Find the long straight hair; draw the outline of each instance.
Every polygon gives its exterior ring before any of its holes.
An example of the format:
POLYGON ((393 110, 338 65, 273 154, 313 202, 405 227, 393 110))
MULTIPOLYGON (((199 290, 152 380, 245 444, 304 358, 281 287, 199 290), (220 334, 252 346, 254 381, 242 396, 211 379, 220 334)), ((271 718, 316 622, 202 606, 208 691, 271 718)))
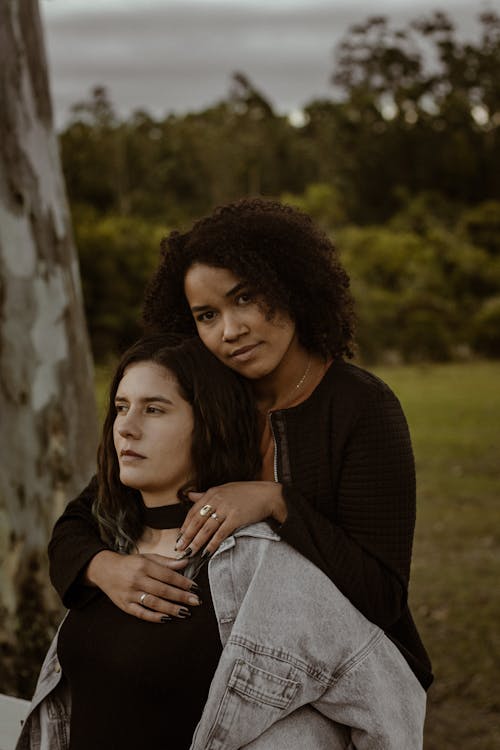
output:
POLYGON ((129 552, 134 549, 144 529, 144 506, 140 492, 123 484, 120 480, 119 463, 114 444, 113 429, 116 416, 115 397, 127 366, 142 362, 150 362, 165 368, 176 378, 182 397, 192 406, 194 423, 191 454, 194 473, 189 484, 179 488, 178 498, 187 504, 186 490, 204 491, 225 482, 253 480, 258 476, 261 464, 256 408, 250 388, 246 382, 224 365, 208 351, 198 338, 186 339, 175 334, 158 334, 142 338, 124 353, 118 365, 110 386, 108 408, 98 452, 97 495, 93 508, 102 539, 117 551, 129 552))

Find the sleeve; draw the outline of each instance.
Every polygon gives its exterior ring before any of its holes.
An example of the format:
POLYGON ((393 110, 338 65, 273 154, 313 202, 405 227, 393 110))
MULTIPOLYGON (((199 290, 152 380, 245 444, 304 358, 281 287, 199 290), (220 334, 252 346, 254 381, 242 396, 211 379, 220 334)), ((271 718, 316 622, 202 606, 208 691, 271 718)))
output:
POLYGON ((385 630, 398 620, 406 606, 415 517, 415 474, 413 454, 407 423, 398 400, 388 389, 379 393, 364 408, 351 429, 343 448, 335 494, 331 501, 332 512, 328 517, 316 510, 312 503, 292 484, 284 487, 284 495, 288 510, 287 518, 278 531, 283 538, 322 570, 367 618, 385 630))
POLYGON ((97 489, 97 480, 95 476, 78 497, 70 502, 54 527, 48 548, 50 578, 65 607, 69 608, 82 606, 95 595, 97 590, 80 582, 80 576, 92 558, 99 552, 110 548, 100 538, 97 523, 92 513, 92 505, 97 489))
POLYGON ((310 704, 327 718, 351 728, 352 746, 359 750, 372 750, 377 747, 386 750, 421 750, 423 746, 423 732, 426 709, 426 694, 416 677, 411 673, 401 654, 385 635, 367 650, 364 657, 353 660, 333 686, 327 689, 320 698, 310 704))

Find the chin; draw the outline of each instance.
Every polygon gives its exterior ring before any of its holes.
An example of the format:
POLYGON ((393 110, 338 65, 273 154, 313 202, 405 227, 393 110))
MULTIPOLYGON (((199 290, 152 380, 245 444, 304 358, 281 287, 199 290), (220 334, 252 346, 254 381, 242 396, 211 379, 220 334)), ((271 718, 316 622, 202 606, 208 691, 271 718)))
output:
POLYGON ((124 486, 129 487, 133 489, 140 490, 142 486, 142 482, 140 487, 138 486, 138 482, 132 478, 131 477, 127 477, 126 473, 121 472, 120 475, 120 481, 124 486))
POLYGON ((239 368, 240 374, 250 380, 259 380, 265 377, 271 373, 275 369, 271 366, 266 366, 262 364, 254 363, 256 364, 251 364, 245 368, 243 367, 239 368))

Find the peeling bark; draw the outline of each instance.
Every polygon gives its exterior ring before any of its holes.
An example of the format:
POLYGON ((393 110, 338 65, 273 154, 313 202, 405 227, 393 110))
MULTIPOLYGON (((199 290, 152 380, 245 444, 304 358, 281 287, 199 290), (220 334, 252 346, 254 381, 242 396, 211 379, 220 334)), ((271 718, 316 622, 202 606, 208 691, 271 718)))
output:
POLYGON ((41 23, 36 0, 0 0, 0 616, 0 645, 2 662, 9 670, 0 689, 27 693, 31 688, 36 663, 27 665, 26 658, 36 643, 43 652, 59 605, 47 579, 46 547, 52 525, 68 500, 82 488, 94 469, 97 430, 91 358, 84 317, 77 258, 72 235, 56 136, 54 130, 41 23))

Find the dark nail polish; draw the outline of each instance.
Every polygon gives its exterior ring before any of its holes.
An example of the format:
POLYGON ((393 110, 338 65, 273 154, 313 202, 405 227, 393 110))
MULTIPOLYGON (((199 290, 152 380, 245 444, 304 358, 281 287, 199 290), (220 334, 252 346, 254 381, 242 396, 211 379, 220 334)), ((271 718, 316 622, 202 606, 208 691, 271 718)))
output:
POLYGON ((182 607, 179 610, 178 615, 181 619, 192 616, 190 610, 186 607, 182 607))
POLYGON ((204 562, 205 561, 211 557, 213 553, 211 551, 205 550, 203 551, 201 558, 204 562))
POLYGON ((178 559, 182 560, 190 556, 192 552, 192 550, 189 546, 184 552, 178 559))
POLYGON ((164 623, 168 622, 172 620, 172 617, 167 615, 163 615, 165 616, 162 616, 160 622, 164 623))
POLYGON ((176 545, 178 543, 181 538, 182 538, 183 532, 181 531, 177 537, 175 541, 176 545))

